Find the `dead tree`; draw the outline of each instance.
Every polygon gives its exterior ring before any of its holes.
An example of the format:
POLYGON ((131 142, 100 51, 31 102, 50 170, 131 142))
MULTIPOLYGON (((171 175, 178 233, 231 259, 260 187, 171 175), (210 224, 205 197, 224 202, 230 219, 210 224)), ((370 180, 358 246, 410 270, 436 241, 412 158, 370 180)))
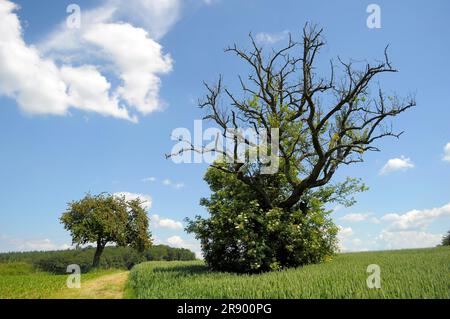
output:
MULTIPOLYGON (((263 177, 259 170, 243 169, 245 163, 235 163, 228 165, 212 165, 226 173, 233 174, 257 193, 262 206, 267 209, 278 207, 287 211, 300 204, 305 193, 313 189, 321 187, 329 183, 339 166, 362 162, 364 153, 370 151, 380 151, 375 142, 387 136, 399 138, 403 132, 394 133, 389 120, 416 105, 414 97, 400 98, 395 95, 388 96, 378 87, 374 88, 372 84, 379 75, 397 72, 389 60, 386 46, 383 59, 374 63, 347 61, 338 58, 336 62, 330 61, 328 77, 320 77, 316 72, 317 59, 321 50, 325 45, 322 35, 322 30, 315 26, 306 25, 303 29, 302 42, 295 42, 290 35, 287 44, 282 49, 274 50, 265 59, 263 47, 258 44, 250 34, 251 50, 242 50, 235 45, 224 50, 236 55, 251 67, 251 72, 245 80, 239 76, 241 91, 238 95, 223 86, 222 76, 216 85, 212 86, 205 83, 207 91, 206 99, 200 102, 200 107, 206 111, 205 120, 211 120, 222 130, 225 138, 227 128, 252 128, 258 131, 262 129, 269 133, 273 127, 279 129, 279 146, 280 172, 287 180, 289 188, 282 193, 271 194, 266 182, 268 177, 263 177), (227 102, 229 107, 222 107, 227 102)), ((168 154, 167 158, 191 151, 203 153, 210 152, 217 152, 226 156, 222 149, 201 147, 190 144, 175 154, 168 154)), ((231 156, 237 158, 237 147, 231 156)), ((251 146, 249 141, 244 138, 243 142, 251 146)), ((303 211, 306 203, 301 204, 303 211)))

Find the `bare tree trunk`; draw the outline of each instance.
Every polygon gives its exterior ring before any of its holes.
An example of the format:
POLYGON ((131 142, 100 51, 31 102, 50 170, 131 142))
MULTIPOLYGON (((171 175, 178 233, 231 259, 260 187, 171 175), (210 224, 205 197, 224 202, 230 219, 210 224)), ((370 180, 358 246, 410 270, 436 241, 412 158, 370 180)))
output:
POLYGON ((102 254, 104 249, 104 245, 102 244, 100 240, 98 240, 97 243, 97 245, 93 261, 92 266, 94 268, 98 268, 100 263, 100 258, 102 254))

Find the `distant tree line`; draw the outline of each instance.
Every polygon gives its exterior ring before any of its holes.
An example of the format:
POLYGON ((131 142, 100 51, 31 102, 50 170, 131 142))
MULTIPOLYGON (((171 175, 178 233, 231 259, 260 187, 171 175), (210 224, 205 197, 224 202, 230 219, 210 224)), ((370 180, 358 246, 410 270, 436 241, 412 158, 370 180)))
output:
MULTIPOLYGON (((31 264, 36 268, 45 271, 57 274, 62 274, 66 273, 67 265, 76 264, 80 266, 83 273, 87 272, 92 269, 92 260, 96 250, 93 246, 79 249, 60 251, 38 252, 13 252, 0 254, 0 262, 26 262, 31 264)), ((101 268, 117 268, 130 269, 136 264, 147 261, 182 261, 195 260, 195 254, 188 249, 180 248, 174 248, 164 245, 154 245, 140 253, 131 247, 105 247, 99 266, 101 268)))

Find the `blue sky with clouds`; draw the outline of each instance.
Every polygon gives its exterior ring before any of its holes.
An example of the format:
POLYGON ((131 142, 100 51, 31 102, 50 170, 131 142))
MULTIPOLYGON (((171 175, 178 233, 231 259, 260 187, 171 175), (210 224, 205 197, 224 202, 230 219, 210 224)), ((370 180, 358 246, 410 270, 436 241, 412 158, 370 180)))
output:
POLYGON ((70 244, 70 237, 57 220, 68 202, 82 197, 85 192, 127 192, 129 196, 137 194, 151 201, 152 230, 157 242, 198 250, 198 243, 182 231, 184 218, 206 213, 197 203, 210 192, 202 179, 207 164, 175 164, 163 156, 175 145, 170 136, 177 126, 193 129, 194 121, 203 115, 195 103, 205 92, 201 81, 214 82, 221 73, 231 88, 236 84, 237 75, 249 71, 240 61, 222 50, 233 43, 248 47, 248 33, 252 32, 264 47, 276 46, 285 41, 288 31, 297 37, 306 21, 313 21, 324 27, 328 46, 321 55, 322 67, 332 57, 374 60, 383 57, 384 47, 390 43, 390 60, 401 72, 379 78, 380 84, 387 92, 416 95, 418 107, 397 119, 394 126, 405 133, 400 140, 384 140, 379 145, 383 152, 366 155, 364 163, 341 168, 335 180, 351 176, 362 178, 371 189, 357 196, 358 203, 350 208, 335 207, 333 217, 341 229, 341 243, 344 250, 365 250, 433 246, 450 227, 450 79, 450 49, 448 17, 450 6, 449 1, 329 1, 207 0, 63 1, 0 0, 0 251, 62 248, 70 244), (381 8, 381 29, 367 28, 367 5, 375 3, 381 8), (67 6, 75 2, 81 9, 81 28, 67 28, 67 6))

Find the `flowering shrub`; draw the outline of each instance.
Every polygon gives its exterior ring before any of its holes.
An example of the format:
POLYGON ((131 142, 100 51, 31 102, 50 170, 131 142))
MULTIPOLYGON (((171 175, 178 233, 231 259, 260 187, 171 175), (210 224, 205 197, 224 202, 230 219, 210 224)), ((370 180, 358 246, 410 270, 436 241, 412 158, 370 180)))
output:
POLYGON ((205 177, 213 192, 210 199, 202 199, 201 204, 207 208, 210 214, 210 218, 203 218, 199 216, 192 220, 188 220, 187 231, 195 234, 201 242, 205 262, 213 270, 244 273, 249 273, 276 270, 288 267, 295 267, 307 264, 321 262, 335 253, 337 241, 337 228, 330 219, 320 200, 316 198, 309 199, 307 214, 298 208, 292 211, 285 211, 279 208, 264 210, 261 206, 250 188, 230 175, 210 167, 205 177))

